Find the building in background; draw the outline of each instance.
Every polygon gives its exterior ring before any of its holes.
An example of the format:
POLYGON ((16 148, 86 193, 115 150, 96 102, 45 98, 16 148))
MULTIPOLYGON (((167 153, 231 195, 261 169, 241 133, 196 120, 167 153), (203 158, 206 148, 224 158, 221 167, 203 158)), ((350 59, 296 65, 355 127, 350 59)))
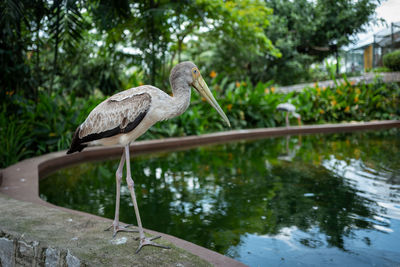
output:
POLYGON ((382 57, 387 53, 395 50, 400 48, 400 22, 395 22, 390 24, 388 28, 381 30, 371 35, 371 37, 348 48, 344 53, 345 65, 346 72, 364 72, 376 67, 380 67, 383 66, 382 57))

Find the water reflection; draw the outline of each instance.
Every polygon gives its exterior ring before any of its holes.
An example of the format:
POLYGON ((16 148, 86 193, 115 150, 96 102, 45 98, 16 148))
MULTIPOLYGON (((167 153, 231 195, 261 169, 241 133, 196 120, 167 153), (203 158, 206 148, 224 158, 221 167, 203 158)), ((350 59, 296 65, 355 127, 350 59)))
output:
POLYGON ((290 148, 290 144, 291 136, 289 135, 285 137, 286 143, 285 152, 279 155, 277 159, 284 160, 291 162, 296 155, 301 146, 302 136, 300 135, 295 139, 294 140, 296 143, 297 144, 293 147, 295 148, 290 148))
MULTIPOLYGON (((142 221, 145 227, 174 235, 238 259, 247 264, 255 266, 267 263, 274 265, 301 262, 308 264, 345 264, 362 263, 366 258, 379 265, 400 262, 400 147, 400 134, 398 129, 383 132, 306 136, 300 137, 269 139, 205 147, 179 152, 159 154, 134 158, 132 169, 142 221), (290 152, 290 160, 280 160, 282 151, 290 152)), ((114 171, 117 167, 118 160, 95 163, 87 163, 59 171, 40 182, 41 197, 52 203, 113 218, 115 196, 114 171)), ((121 220, 129 223, 136 222, 127 187, 123 185, 121 196, 121 220)))

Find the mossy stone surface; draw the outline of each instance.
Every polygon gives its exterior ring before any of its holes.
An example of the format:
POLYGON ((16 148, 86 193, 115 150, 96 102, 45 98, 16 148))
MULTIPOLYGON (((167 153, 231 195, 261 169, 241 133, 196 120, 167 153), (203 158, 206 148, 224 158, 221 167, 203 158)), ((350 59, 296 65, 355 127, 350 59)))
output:
POLYGON ((135 252, 138 246, 138 233, 118 233, 116 237, 112 239, 112 232, 103 230, 110 226, 109 220, 104 220, 71 213, 54 208, 47 207, 27 202, 19 201, 0 194, 0 231, 8 234, 12 236, 22 237, 26 240, 39 242, 41 246, 55 248, 69 252, 80 260, 82 264, 90 266, 98 265, 103 266, 211 266, 210 264, 197 256, 177 247, 162 238, 155 240, 159 243, 171 247, 171 249, 163 249, 150 246, 145 246, 137 255, 135 252))

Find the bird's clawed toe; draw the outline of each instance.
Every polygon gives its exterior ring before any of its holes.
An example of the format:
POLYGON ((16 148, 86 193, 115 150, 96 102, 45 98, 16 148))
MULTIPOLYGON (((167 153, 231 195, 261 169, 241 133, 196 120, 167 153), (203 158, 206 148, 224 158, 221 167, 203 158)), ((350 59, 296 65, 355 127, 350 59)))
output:
POLYGON ((155 236, 157 237, 143 238, 136 238, 141 240, 140 241, 139 246, 135 253, 139 253, 141 249, 145 246, 149 246, 148 245, 157 247, 166 249, 170 249, 170 247, 158 244, 152 241, 159 238, 162 236, 155 236))
POLYGON ((134 225, 130 224, 123 226, 118 225, 120 224, 114 225, 114 222, 113 224, 104 230, 105 231, 109 231, 112 227, 113 229, 113 235, 112 237, 114 238, 118 232, 140 232, 137 230, 133 229, 129 229, 127 228, 132 226, 134 225))

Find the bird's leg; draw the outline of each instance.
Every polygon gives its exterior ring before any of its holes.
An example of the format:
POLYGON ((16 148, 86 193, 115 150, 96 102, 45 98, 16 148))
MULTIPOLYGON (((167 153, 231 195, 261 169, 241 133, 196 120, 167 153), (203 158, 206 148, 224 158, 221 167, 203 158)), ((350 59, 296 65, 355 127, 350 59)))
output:
POLYGON ((290 126, 289 119, 289 112, 286 112, 286 118, 285 116, 286 124, 287 127, 290 126))
POLYGON ((123 151, 120 162, 118 168, 116 172, 116 198, 115 217, 113 223, 110 227, 105 230, 111 230, 109 229, 113 228, 113 237, 115 237, 117 233, 117 232, 121 231, 134 232, 138 232, 135 230, 125 228, 130 225, 120 227, 119 224, 119 218, 120 198, 120 188, 123 174, 123 170, 125 159, 125 151, 123 151))
POLYGON ((139 229, 140 238, 139 236, 140 241, 139 246, 135 253, 137 253, 140 251, 143 246, 150 245, 163 248, 169 249, 169 247, 165 246, 152 242, 152 240, 159 238, 160 238, 160 236, 149 238, 145 237, 141 221, 138 207, 134 190, 134 183, 131 177, 130 163, 129 146, 130 145, 126 145, 125 148, 126 164, 127 174, 127 178, 126 178, 129 190, 130 190, 131 195, 134 206, 136 216, 139 229))
POLYGON ((298 125, 301 126, 301 116, 298 116, 297 119, 298 121, 298 125))
POLYGON ((288 134, 286 137, 286 154, 289 155, 289 145, 290 137, 288 134))

